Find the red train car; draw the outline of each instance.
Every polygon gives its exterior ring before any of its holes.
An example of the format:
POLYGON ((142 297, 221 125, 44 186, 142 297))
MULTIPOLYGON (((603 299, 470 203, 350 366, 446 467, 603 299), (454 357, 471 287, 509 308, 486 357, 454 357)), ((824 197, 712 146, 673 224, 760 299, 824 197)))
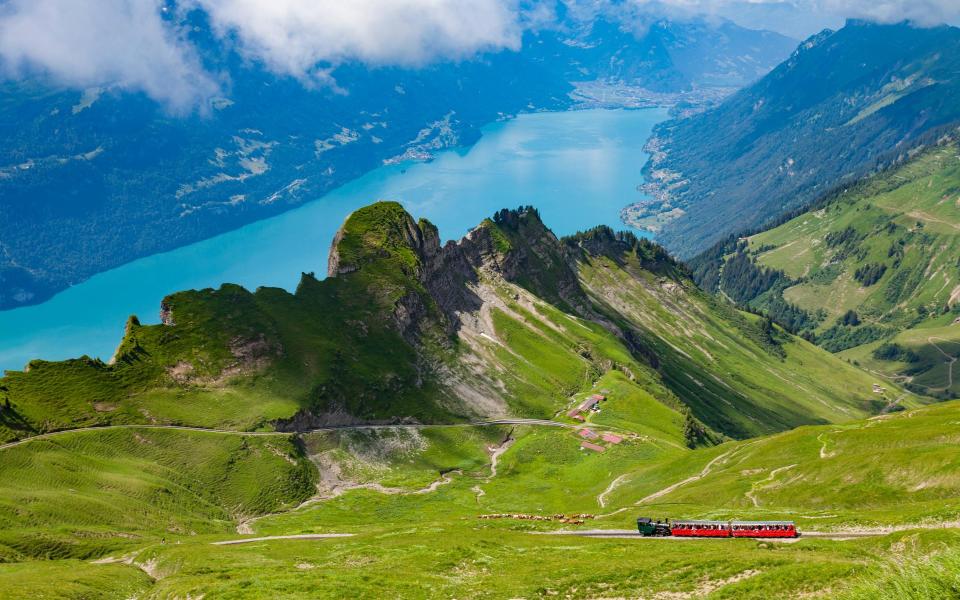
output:
POLYGON ((730 522, 715 521, 675 520, 671 524, 671 535, 679 537, 715 537, 722 538, 731 537, 730 522))
POLYGON ((800 536, 793 521, 732 521, 730 525, 733 537, 766 538, 795 538, 800 536))
POLYGON ((797 538, 801 535, 793 521, 721 521, 689 520, 685 519, 671 521, 667 518, 665 522, 658 521, 654 522, 651 518, 641 517, 636 520, 640 536, 649 537, 675 536, 680 537, 716 538, 797 538))

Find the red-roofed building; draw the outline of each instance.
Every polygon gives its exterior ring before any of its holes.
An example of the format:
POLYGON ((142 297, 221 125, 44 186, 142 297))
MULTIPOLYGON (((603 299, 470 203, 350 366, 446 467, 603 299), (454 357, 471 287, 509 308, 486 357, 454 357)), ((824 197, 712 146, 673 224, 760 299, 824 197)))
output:
POLYGON ((596 439, 600 436, 588 428, 585 428, 578 431, 578 435, 584 438, 589 439, 596 439))
POLYGON ((620 436, 608 433, 606 433, 601 436, 602 441, 608 442, 612 444, 617 444, 621 443, 623 438, 620 436))
POLYGON ((585 421, 585 419, 581 414, 577 413, 572 416, 573 419, 576 420, 583 422, 585 421))
POLYGON ((581 447, 597 452, 604 452, 605 448, 601 446, 584 440, 581 444, 581 447))
POLYGON ((599 401, 593 397, 590 397, 583 401, 578 407, 578 411, 585 411, 593 409, 599 401))
POLYGON ((591 396, 591 400, 592 399, 598 402, 606 400, 605 396, 600 394, 595 394, 591 396))

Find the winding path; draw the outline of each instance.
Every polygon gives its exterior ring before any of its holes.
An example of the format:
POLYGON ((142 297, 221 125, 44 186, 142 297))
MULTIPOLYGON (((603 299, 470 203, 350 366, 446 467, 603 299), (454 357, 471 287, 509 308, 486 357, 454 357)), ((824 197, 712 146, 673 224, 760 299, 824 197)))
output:
POLYGON ((754 483, 749 491, 744 494, 753 503, 754 507, 760 507, 760 503, 756 495, 757 492, 763 489, 773 482, 779 473, 793 468, 799 465, 796 464, 791 464, 791 465, 780 467, 772 470, 768 476, 764 479, 754 483))
POLYGON ((606 497, 620 485, 621 485, 629 474, 623 474, 613 480, 609 485, 597 498, 598 505, 602 508, 606 508, 606 497))
POLYGON ((953 385, 953 368, 958 359, 954 356, 948 354, 933 341, 938 340, 942 342, 951 343, 957 343, 955 342, 938 337, 932 337, 928 337, 928 342, 947 359, 948 371, 948 382, 947 386, 940 389, 945 390, 949 390, 953 385))
POLYGON ((720 461, 728 457, 734 452, 747 447, 747 445, 743 445, 729 450, 719 455, 706 464, 700 473, 675 483, 645 497, 635 504, 642 504, 666 495, 685 485, 699 480, 710 474, 714 465, 720 461))
POLYGON ((47 439, 68 434, 123 429, 135 430, 158 429, 246 436, 288 436, 298 434, 347 430, 379 430, 403 428, 413 429, 467 427, 511 425, 547 426, 565 428, 573 428, 577 426, 544 419, 522 419, 518 418, 442 424, 367 424, 329 426, 294 432, 264 431, 246 431, 173 425, 127 424, 94 426, 60 430, 32 436, 0 445, 0 450, 16 447, 33 441, 47 439))

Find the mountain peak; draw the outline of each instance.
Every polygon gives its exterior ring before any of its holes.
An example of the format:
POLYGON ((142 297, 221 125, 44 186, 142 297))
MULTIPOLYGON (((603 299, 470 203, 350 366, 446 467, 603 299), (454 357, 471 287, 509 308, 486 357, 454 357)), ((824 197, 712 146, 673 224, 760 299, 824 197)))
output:
POLYGON ((381 201, 359 209, 351 214, 338 231, 333 241, 328 261, 328 276, 333 277, 356 271, 367 265, 390 269, 398 269, 400 273, 412 276, 419 276, 426 242, 433 246, 439 246, 439 241, 435 227, 424 219, 417 224, 398 202, 381 201))

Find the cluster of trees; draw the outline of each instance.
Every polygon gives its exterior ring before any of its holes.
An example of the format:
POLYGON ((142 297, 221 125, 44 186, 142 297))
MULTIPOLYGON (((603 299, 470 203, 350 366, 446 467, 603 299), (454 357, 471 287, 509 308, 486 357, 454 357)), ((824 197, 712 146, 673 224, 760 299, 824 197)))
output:
POLYGON ((605 254, 616 260, 624 252, 633 252, 644 269, 662 275, 678 274, 687 276, 691 275, 687 267, 673 258, 664 247, 646 238, 639 238, 630 231, 614 231, 610 226, 602 225, 563 238, 564 242, 572 246, 582 246, 590 252, 596 254, 605 254))
POLYGON ((859 241, 860 237, 854 228, 849 226, 840 231, 829 232, 825 238, 826 245, 832 248, 855 241, 859 241))
POLYGON ((920 361, 920 356, 914 351, 896 343, 888 343, 883 344, 875 349, 872 354, 874 358, 881 360, 892 361, 899 361, 913 363, 920 361))
MULTIPOLYGON (((645 238, 641 238, 634 244, 634 251, 643 268, 658 273, 668 270, 676 269, 680 267, 667 250, 662 246, 645 238)), ((684 273, 689 274, 684 267, 684 273)))
POLYGON ((906 244, 905 239, 901 238, 893 242, 892 242, 888 250, 887 256, 894 259, 894 267, 897 268, 904 257, 904 248, 906 244))
POLYGON ((827 317, 825 311, 821 310, 812 313, 786 301, 780 296, 776 296, 765 303, 763 310, 764 314, 790 332, 795 334, 813 329, 827 317))
POLYGON ((831 259, 832 262, 839 263, 852 256, 857 260, 863 260, 866 256, 866 249, 861 247, 860 243, 866 236, 866 234, 862 234, 852 227, 849 226, 842 230, 828 233, 824 240, 829 248, 837 248, 831 259))
POLYGON ((858 326, 846 325, 839 322, 816 337, 816 343, 823 348, 830 352, 835 353, 864 344, 876 341, 890 335, 891 331, 881 327, 870 325, 858 326))
POLYGON ((724 441, 724 437, 710 430, 700 421, 693 414, 689 407, 685 404, 681 404, 678 409, 684 418, 683 434, 685 443, 691 449, 700 446, 718 444, 724 441))
MULTIPOLYGON (((747 251, 747 243, 737 236, 730 236, 687 263, 694 281, 703 289, 712 293, 722 291, 741 308, 767 317, 791 333, 798 334, 816 327, 827 316, 821 311, 813 313, 788 302, 778 293, 766 293, 777 288, 781 290, 797 283, 782 271, 758 265, 747 251)), ((757 250, 771 250, 774 246, 766 245, 757 250)))
POLYGON ((638 242, 638 238, 632 231, 616 231, 608 225, 599 225, 584 231, 580 231, 563 239, 569 243, 584 243, 623 244, 630 247, 634 246, 638 242))
POLYGON ((868 287, 878 282, 887 270, 887 265, 880 263, 871 263, 857 268, 854 274, 854 278, 866 287, 868 287))
POLYGON ((861 322, 859 316, 853 309, 849 310, 840 317, 837 322, 838 325, 852 326, 853 327, 858 326, 861 322))
POLYGON ((514 210, 504 208, 496 212, 493 217, 493 221, 498 225, 514 230, 517 229, 522 218, 531 213, 539 222, 541 220, 539 210, 532 206, 521 206, 514 210))
POLYGON ((742 247, 723 264, 721 288, 735 302, 745 304, 756 298, 786 280, 786 276, 783 271, 758 266, 742 247))

